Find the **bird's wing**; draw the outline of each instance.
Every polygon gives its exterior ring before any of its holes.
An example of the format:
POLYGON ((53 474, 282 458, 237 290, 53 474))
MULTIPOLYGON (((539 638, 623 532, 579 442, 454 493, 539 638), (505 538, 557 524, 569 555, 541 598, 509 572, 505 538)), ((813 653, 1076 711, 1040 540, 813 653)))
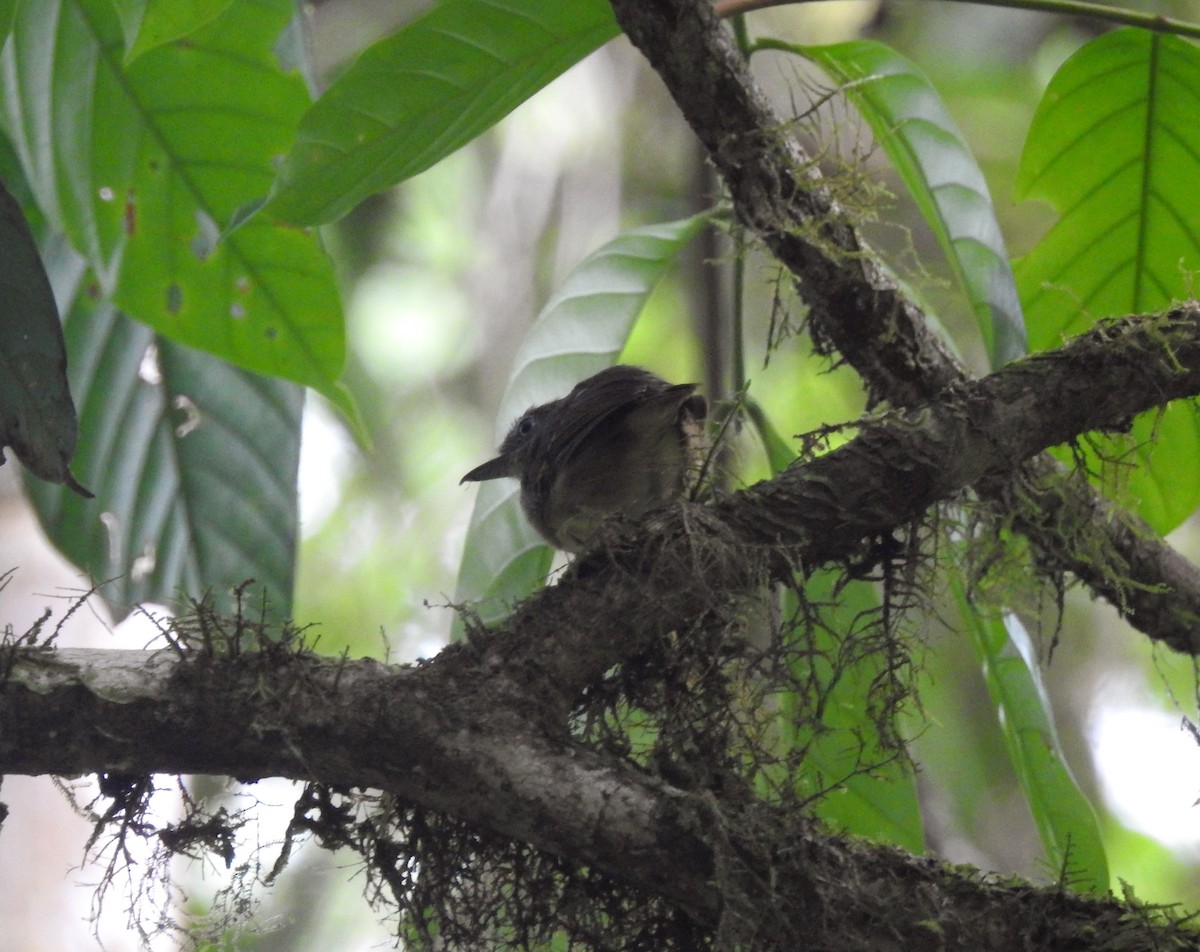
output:
POLYGON ((617 365, 579 384, 563 402, 578 411, 564 414, 565 419, 555 421, 554 433, 549 434, 548 457, 554 460, 556 470, 560 470, 574 455, 585 441, 624 420, 632 410, 644 408, 644 412, 654 413, 657 406, 665 412, 674 412, 695 390, 695 384, 669 385, 654 375, 639 368, 617 365))

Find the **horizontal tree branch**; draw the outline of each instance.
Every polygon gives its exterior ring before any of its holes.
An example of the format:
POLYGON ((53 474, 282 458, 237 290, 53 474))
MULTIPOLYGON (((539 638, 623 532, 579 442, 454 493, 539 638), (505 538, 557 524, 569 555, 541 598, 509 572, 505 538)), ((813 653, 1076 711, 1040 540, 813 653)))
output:
POLYGON ((431 663, 408 669, 269 653, 225 659, 171 652, 56 651, 8 646, 0 659, 0 773, 219 773, 245 779, 281 776, 388 790, 407 800, 604 869, 663 895, 707 921, 717 912, 712 874, 723 859, 703 801, 660 780, 596 755, 568 739, 566 726, 581 693, 612 667, 650 648, 667 632, 683 630, 716 591, 743 592, 769 558, 811 566, 860 554, 864 541, 919 518, 930 505, 1081 432, 1116 426, 1162 401, 1200 394, 1200 309, 1188 307, 1165 315, 1109 323, 1056 350, 1012 364, 987 378, 948 389, 932 404, 862 422, 860 434, 844 446, 708 507, 685 504, 655 514, 651 524, 576 559, 558 583, 524 602, 503 628, 447 649, 431 663))
MULTIPOLYGON (((789 124, 771 109, 708 0, 612 0, 619 23, 661 77, 727 186, 739 217, 793 275, 799 295, 809 306, 809 325, 819 348, 833 347, 860 374, 873 398, 898 406, 919 406, 947 386, 967 380, 966 369, 951 355, 918 306, 907 298, 866 250, 849 219, 824 189, 815 164, 788 132, 789 124)), ((991 480, 977 487, 981 494, 1014 513, 1014 522, 1054 564, 1078 577, 1143 633, 1176 649, 1195 653, 1200 644, 1194 632, 1200 613, 1200 570, 1167 545, 1140 519, 1118 507, 1085 482, 1059 479, 1064 468, 1049 456, 1033 460, 1021 481, 1023 505, 1015 506, 1012 484, 991 480), (1099 517, 1093 527, 1098 540, 1126 570, 1121 573, 1101 572, 1055 529, 1065 521, 1080 525, 1088 516, 1099 517)))
MULTIPOLYGON (((864 258, 856 286, 830 292, 831 308, 866 295, 879 315, 905 322, 905 345, 873 357, 881 380, 911 368, 908 400, 877 390, 895 405, 927 405, 860 423, 860 436, 845 446, 709 507, 682 505, 656 515, 647 526, 575 561, 559 583, 524 603, 500 631, 480 633, 417 668, 394 668, 370 661, 327 660, 282 650, 222 658, 203 651, 129 652, 0 647, 0 773, 218 773, 247 780, 275 776, 386 790, 402 800, 535 845, 662 895, 703 924, 787 947, 901 949, 1074 948, 1126 925, 1129 910, 1113 902, 1084 899, 1059 888, 1002 887, 893 850, 817 834, 770 806, 761 807, 769 844, 728 823, 726 805, 595 753, 570 738, 567 727, 581 691, 688 620, 717 590, 742 591, 763 569, 855 557, 869 540, 920 517, 932 505, 986 479, 1005 486, 1019 461, 1091 429, 1119 427, 1140 410, 1200 392, 1200 318, 1193 309, 1110 324, 1063 347, 971 384, 938 357, 939 341, 925 334, 921 315, 889 289, 864 258)), ((1123 949, 1158 948, 1166 927, 1142 925, 1143 938, 1123 937, 1123 949)), ((852 230, 833 222, 831 236, 855 241, 852 230)))
MULTIPOLYGON (((609 596, 627 558, 618 552, 615 560, 588 556, 558 585, 527 604, 507 630, 448 648, 431 662, 408 669, 276 650, 223 658, 205 652, 14 648, 0 649, 0 773, 218 773, 248 781, 274 776, 386 790, 407 801, 596 867, 665 898, 720 934, 753 935, 758 947, 993 950, 1081 948, 1091 936, 1122 931, 1127 950, 1159 948, 1170 926, 1137 924, 1138 937, 1128 937, 1129 911, 1114 901, 1085 899, 1059 887, 1001 886, 886 847, 850 843, 803 828, 784 811, 764 806, 757 825, 773 832, 768 841, 727 825, 720 804, 707 792, 690 792, 586 749, 566 735, 560 677, 597 678, 611 660, 631 656, 643 647, 620 630, 617 613, 653 614, 659 602, 614 605, 608 617, 597 617, 587 590, 600 583, 609 596), (571 616, 572 605, 593 611, 590 628, 571 616), (598 654, 589 648, 597 638, 609 646, 598 654), (590 658, 590 669, 575 669, 580 656, 590 658)), ((879 447, 895 440, 925 447, 949 430, 971 433, 998 393, 1021 398, 1009 417, 1036 400, 1047 367, 1026 367, 991 382, 993 392, 959 395, 927 414, 906 415, 876 426, 879 447)), ((818 538, 826 518, 789 525, 744 517, 734 499, 718 515, 757 544, 768 538, 824 552, 849 544, 857 528, 818 538)), ((817 485, 839 507, 837 487, 820 459, 757 490, 802 495, 817 485)), ((1200 333, 1193 319, 1170 335, 1196 357, 1200 333)), ((1153 377, 1174 392, 1200 387, 1194 375, 1153 377)), ((1131 357, 1145 341, 1133 328, 1119 348, 1131 357)), ((898 506, 903 491, 893 484, 883 506, 898 506)), ((942 482, 974 476, 974 466, 963 466, 942 482)), ((908 471, 923 471, 939 461, 918 459, 908 471)), ((701 536, 720 529, 704 522, 691 526, 701 536)), ((834 462, 835 469, 861 458, 854 451, 834 462)), ((1005 454, 999 449, 979 465, 990 466, 1005 454)), ((927 494, 938 480, 918 476, 927 494)), ((1016 427, 1012 419, 1001 419, 1000 433, 1016 427)))
POLYGON ((514 697, 512 678, 485 671, 478 653, 461 644, 445 649, 433 664, 412 668, 278 652, 223 659, 171 650, 21 649, 7 659, 12 668, 0 688, 0 774, 218 774, 246 781, 278 777, 389 791, 404 800, 583 862, 597 862, 696 911, 713 908, 711 854, 695 829, 685 794, 568 742, 561 731, 554 742, 527 719, 526 686, 514 697), (670 857, 687 861, 680 869, 665 864, 660 840, 670 841, 670 857))
MULTIPOLYGON (((577 558, 556 584, 529 597, 479 651, 479 683, 429 693, 431 724, 448 699, 483 689, 498 691, 497 704, 484 706, 493 722, 508 714, 514 733, 533 723, 552 735, 566 723, 579 694, 613 666, 649 648, 662 634, 685 627, 699 605, 711 604, 712 591, 742 592, 759 579, 754 563, 774 559, 807 567, 861 556, 865 543, 920 518, 930 506, 985 478, 998 478, 1030 456, 1092 430, 1117 428, 1148 408, 1200 393, 1200 308, 1187 306, 1165 315, 1109 322, 1059 348, 1009 365, 986 378, 952 387, 927 406, 861 422, 861 433, 845 445, 708 507, 684 503, 655 514, 649 525, 577 558)), ((137 735, 142 715, 117 723, 60 721, 77 712, 38 705, 41 715, 22 718, 11 681, 3 686, 0 744, 0 772, 75 773, 99 770, 214 772, 240 776, 309 776, 276 741, 288 722, 256 729, 263 745, 244 748, 211 727, 218 722, 242 732, 260 711, 252 697, 240 707, 216 691, 202 717, 151 745, 137 735), (69 748, 61 740, 90 725, 99 732, 93 741, 69 748), (72 748, 83 761, 63 760, 72 748)), ((371 739, 352 733, 337 739, 337 771, 351 783, 390 786, 371 739)), ((403 763, 438 741, 440 727, 385 752, 403 763)), ((373 702, 356 701, 336 710, 354 724, 360 707, 387 715, 387 697, 373 702)), ((328 712, 302 716, 298 724, 329 732, 328 712)), ((56 654, 32 654, 52 687, 56 654)), ((131 701, 107 685, 119 712, 133 713, 131 701)), ((142 701, 142 686, 134 682, 128 686, 142 701)), ((444 653, 451 658, 468 649, 457 646, 444 653)))

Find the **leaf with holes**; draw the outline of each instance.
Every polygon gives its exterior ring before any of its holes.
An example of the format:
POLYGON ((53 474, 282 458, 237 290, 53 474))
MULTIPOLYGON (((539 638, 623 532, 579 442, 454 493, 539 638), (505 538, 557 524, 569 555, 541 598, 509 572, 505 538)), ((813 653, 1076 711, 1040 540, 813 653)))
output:
POLYGON ((90 482, 97 498, 85 501, 59 488, 29 480, 27 487, 45 529, 59 550, 98 581, 118 620, 143 601, 173 604, 183 596, 198 597, 211 591, 220 610, 234 607, 233 588, 252 578, 258 585, 248 593, 257 610, 259 592, 265 592, 272 618, 290 614, 296 553, 298 513, 296 488, 303 389, 293 384, 248 373, 212 356, 168 341, 87 292, 84 262, 60 241, 47 254, 47 265, 64 309, 71 384, 79 399, 81 428, 76 464, 82 478, 90 482))
POLYGON ((282 73, 271 51, 293 10, 288 0, 237 3, 185 41, 161 45, 125 65, 121 25, 108 0, 48 0, 21 6, 2 63, 8 128, 35 198, 51 225, 66 232, 119 306, 166 337, 202 349, 247 368, 314 386, 344 407, 344 396, 335 385, 344 357, 342 314, 331 264, 311 234, 258 219, 221 237, 237 210, 265 194, 274 178, 273 160, 286 150, 309 100, 299 77, 282 73))

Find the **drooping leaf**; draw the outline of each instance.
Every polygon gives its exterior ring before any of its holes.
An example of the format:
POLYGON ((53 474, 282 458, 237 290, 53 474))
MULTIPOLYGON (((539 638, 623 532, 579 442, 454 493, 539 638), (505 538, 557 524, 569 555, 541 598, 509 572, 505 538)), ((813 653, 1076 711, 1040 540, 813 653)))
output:
MULTIPOLYGON (((498 412, 497 427, 498 437, 526 408, 562 396, 578 382, 614 363, 647 299, 678 256, 709 220, 706 214, 676 222, 641 228, 622 234, 587 257, 567 278, 536 319, 518 352, 512 376, 498 412)), ((527 523, 520 509, 517 481, 505 479, 481 483, 468 529, 454 600, 472 604, 486 623, 507 615, 513 604, 544 582, 554 554, 527 523)))
POLYGON ((273 160, 290 145, 295 126, 309 102, 300 78, 280 72, 271 48, 292 12, 288 0, 262 0, 233 4, 215 21, 190 35, 187 42, 158 46, 125 66, 122 28, 108 0, 49 0, 21 6, 2 64, 8 129, 42 213, 86 256, 102 287, 125 311, 171 339, 200 348, 249 369, 310 384, 344 405, 334 383, 342 370, 344 344, 341 308, 330 262, 311 234, 257 220, 217 240, 237 209, 267 192, 274 177, 273 160))
POLYGON ((76 411, 69 392, 66 371, 67 357, 59 317, 53 293, 33 237, 19 204, 0 182, 0 378, 0 452, 10 446, 29 472, 53 483, 76 485, 69 469, 77 438, 76 411))
POLYGON ((1109 888, 1108 865, 1099 826, 1091 805, 1077 784, 1065 760, 1055 731, 1049 698, 1042 680, 1031 639, 1018 618, 1010 613, 1002 619, 984 612, 970 601, 961 582, 951 584, 961 618, 979 658, 991 699, 999 714, 998 722, 1013 766, 1032 813, 1050 870, 1064 874, 1067 883, 1078 890, 1105 894, 1109 888))
POLYGON ((28 480, 27 488, 43 525, 56 547, 99 582, 113 580, 102 589, 118 620, 144 600, 171 605, 184 596, 199 597, 210 591, 221 610, 233 608, 233 588, 252 578, 256 584, 246 591, 247 605, 258 609, 264 589, 272 618, 290 613, 297 540, 297 477, 303 388, 238 369, 208 354, 170 342, 91 294, 84 262, 60 241, 47 251, 48 266, 64 311, 71 384, 79 399, 81 427, 76 462, 81 477, 90 482, 96 499, 82 500, 58 488, 28 480))
MULTIPOLYGON (((1016 268, 1033 349, 1048 349, 1105 317, 1162 310, 1193 295, 1193 276, 1200 268, 1200 203, 1195 186, 1200 173, 1200 49, 1179 38, 1127 28, 1101 36, 1076 52, 1055 74, 1037 110, 1022 157, 1018 181, 1019 197, 1046 201, 1060 213, 1059 220, 1016 268)), ((1153 413, 1135 422, 1133 436, 1141 465, 1128 475, 1127 494, 1141 515, 1162 533, 1172 529, 1200 504, 1200 482, 1189 477, 1200 468, 1200 419, 1192 405, 1175 404, 1160 417, 1153 413)), ((1121 456, 1126 443, 1112 450, 1121 456)))
POLYGON ((619 32, 610 5, 602 0, 447 0, 369 49, 322 96, 301 121, 297 143, 284 161, 265 213, 299 224, 323 224, 345 214, 366 197, 421 172, 483 132, 542 87, 619 32))
POLYGON ((1009 260, 987 184, 972 152, 930 81, 915 65, 884 44, 869 40, 818 47, 788 47, 818 63, 837 83, 866 120, 938 240, 971 305, 993 369, 1024 355, 1026 348, 1025 326, 1009 260))

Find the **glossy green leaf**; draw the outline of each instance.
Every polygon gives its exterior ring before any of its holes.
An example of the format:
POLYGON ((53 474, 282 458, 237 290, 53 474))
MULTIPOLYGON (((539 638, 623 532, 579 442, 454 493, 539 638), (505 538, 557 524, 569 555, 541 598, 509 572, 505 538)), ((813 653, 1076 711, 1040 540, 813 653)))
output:
POLYGON ((10 446, 29 472, 47 481, 75 485, 69 467, 77 439, 77 423, 66 374, 67 357, 55 299, 29 227, 20 208, 8 190, 0 183, 0 320, 0 452, 10 446))
MULTIPOLYGON (((515 359, 513 372, 497 416, 498 442, 515 418, 530 407, 564 395, 578 382, 614 363, 652 291, 688 244, 709 221, 707 214, 672 223, 647 227, 625 232, 590 255, 574 269, 534 322, 515 359)), ((515 603, 544 582, 554 553, 537 535, 520 512, 517 481, 505 479, 481 483, 468 529, 454 600, 472 605, 486 623, 505 617, 515 603)), ((458 624, 454 632, 460 636, 463 628, 458 624)))
POLYGON ((311 385, 341 402, 334 385, 344 361, 342 313, 330 261, 310 234, 256 220, 217 240, 237 209, 267 192, 274 177, 273 160, 287 148, 308 100, 299 76, 282 74, 271 50, 292 12, 288 0, 258 0, 231 5, 224 16, 189 36, 189 42, 159 46, 124 66, 122 28, 108 0, 49 0, 21 6, 2 64, 8 130, 42 212, 86 256, 102 287, 125 311, 171 339, 200 348, 247 368, 311 385))
POLYGON ((93 296, 83 261, 60 242, 46 258, 64 313, 71 385, 79 400, 81 429, 75 465, 97 496, 90 501, 31 479, 26 488, 54 545, 98 582, 109 582, 101 589, 119 619, 144 600, 174 605, 185 595, 198 597, 210 591, 219 609, 233 608, 233 588, 252 578, 257 584, 247 589, 248 606, 258 611, 264 589, 273 618, 290 613, 297 540, 297 478, 303 388, 240 370, 210 355, 168 341, 93 296))
POLYGON ((952 584, 961 617, 980 660, 991 699, 999 714, 998 721, 1013 765, 1035 821, 1050 870, 1065 874, 1067 884, 1081 891, 1106 893, 1109 887, 1108 865, 1098 823, 1091 805, 1078 786, 1064 758, 1053 723, 1052 711, 1029 635, 1016 615, 1008 614, 1003 619, 983 614, 967 597, 960 581, 952 584))
POLYGON ((233 0, 114 0, 114 6, 120 19, 126 47, 125 61, 129 62, 151 49, 190 35, 214 20, 229 7, 233 0))
MULTIPOLYGON (((1126 29, 1106 34, 1084 46, 1062 66, 1050 83, 1036 113, 1022 157, 1018 183, 1020 198, 1045 200, 1061 214, 1059 220, 1016 269, 1033 349, 1051 348, 1104 317, 1161 310, 1194 294, 1194 275, 1200 268, 1200 202, 1196 191, 1200 167, 1200 49, 1174 36, 1126 29)), ((1200 469, 1200 420, 1191 404, 1169 406, 1160 422, 1153 414, 1136 422, 1133 436, 1143 447, 1136 453, 1142 464, 1129 477, 1128 495, 1142 516, 1162 533, 1176 526, 1200 504, 1200 482, 1190 476, 1200 469)))
POLYGON ((865 119, 936 236, 971 305, 993 369, 1024 355, 1026 348, 1025 329, 1011 267, 987 184, 974 156, 932 84, 915 65, 884 44, 867 40, 826 46, 791 48, 818 63, 836 82, 865 119))
POLYGON ((285 160, 265 213, 299 224, 323 223, 344 215, 366 197, 421 172, 483 132, 557 76, 619 32, 609 3, 599 0, 446 0, 396 33, 374 45, 326 91, 301 122, 296 144, 285 160))

